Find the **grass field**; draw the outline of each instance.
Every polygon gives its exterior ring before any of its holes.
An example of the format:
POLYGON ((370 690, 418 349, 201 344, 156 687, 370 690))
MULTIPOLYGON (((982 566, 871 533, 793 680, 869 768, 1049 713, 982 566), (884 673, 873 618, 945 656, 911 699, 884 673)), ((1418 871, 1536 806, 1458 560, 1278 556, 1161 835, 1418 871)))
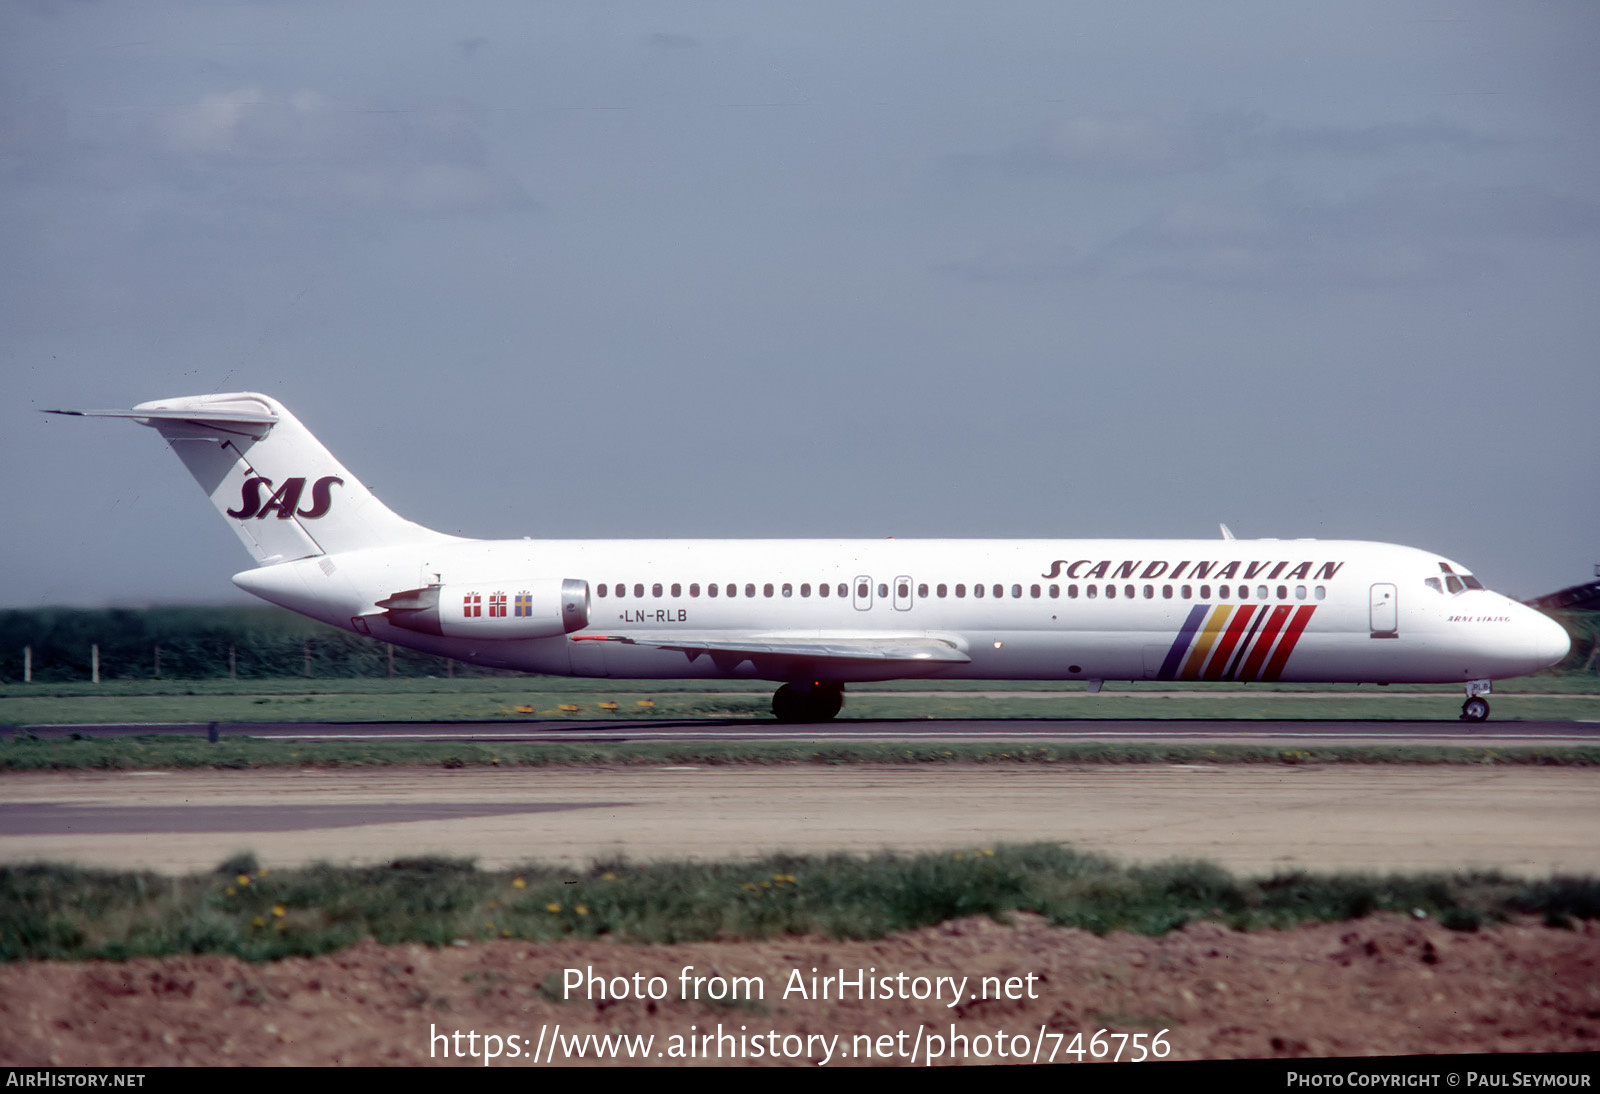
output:
POLYGON ((1343 920, 1380 911, 1398 911, 1468 930, 1515 915, 1537 914, 1554 928, 1600 915, 1600 881, 1565 877, 1528 883, 1491 873, 1402 877, 1285 875, 1242 881, 1214 866, 1192 862, 1133 868, 1048 843, 910 856, 777 857, 757 862, 690 864, 598 863, 584 873, 535 865, 508 871, 479 871, 469 862, 417 858, 374 867, 327 866, 268 872, 247 855, 223 863, 211 874, 174 878, 46 865, 0 868, 0 959, 84 960, 181 953, 227 953, 256 961, 327 952, 370 938, 386 943, 417 942, 440 946, 471 940, 613 936, 622 941, 653 943, 809 934, 835 938, 868 938, 969 916, 1034 912, 1061 926, 1160 934, 1196 920, 1216 920, 1243 929, 1343 920))
POLYGON ((1390 745, 1313 745, 1085 742, 1054 744, 1002 742, 766 742, 644 741, 559 743, 502 741, 301 741, 227 736, 211 745, 203 734, 97 738, 87 731, 67 738, 43 739, 22 735, 0 742, 0 773, 47 770, 99 771, 280 768, 421 767, 613 767, 667 765, 960 765, 1070 765, 1239 764, 1488 765, 1600 767, 1600 746, 1557 747, 1545 746, 1489 747, 1390 745))

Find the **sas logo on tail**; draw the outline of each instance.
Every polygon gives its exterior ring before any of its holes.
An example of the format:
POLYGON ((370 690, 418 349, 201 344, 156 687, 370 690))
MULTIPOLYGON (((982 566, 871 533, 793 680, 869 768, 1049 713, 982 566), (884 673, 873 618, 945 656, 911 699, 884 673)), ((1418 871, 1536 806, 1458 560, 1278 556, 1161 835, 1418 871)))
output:
POLYGON ((298 516, 305 519, 317 519, 327 514, 332 505, 331 490, 332 485, 343 485, 343 480, 335 476, 327 476, 317 479, 312 486, 312 503, 309 509, 298 509, 307 481, 304 477, 289 478, 263 501, 263 488, 272 488, 272 480, 260 476, 250 478, 243 485, 239 510, 226 510, 227 515, 240 520, 263 519, 272 513, 285 520, 298 516))

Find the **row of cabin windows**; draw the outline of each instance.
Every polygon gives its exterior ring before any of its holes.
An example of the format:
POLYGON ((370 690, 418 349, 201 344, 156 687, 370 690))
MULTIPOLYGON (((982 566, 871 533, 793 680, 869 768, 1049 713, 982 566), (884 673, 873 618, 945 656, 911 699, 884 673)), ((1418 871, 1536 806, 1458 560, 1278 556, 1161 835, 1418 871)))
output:
MULTIPOLYGON (((1158 586, 1129 584, 1121 586, 1107 584, 1102 587, 1105 598, 1146 599, 1173 599, 1175 594, 1184 601, 1196 598, 1196 587, 1190 584, 1158 586)), ((1216 599, 1265 600, 1290 600, 1290 586, 1247 585, 1216 585, 1216 599)), ((1005 598, 1009 587, 1002 584, 974 584, 969 588, 973 598, 1005 598)), ((705 597, 739 597, 741 586, 735 583, 704 585, 705 597)), ((1293 585, 1293 600, 1326 599, 1325 586, 1293 585)), ((1062 588, 1058 583, 1043 587, 1035 583, 1027 587, 1026 597, 1060 599, 1062 588)), ((834 595, 844 598, 851 594, 847 583, 816 585, 815 594, 823 599, 834 595)), ((795 586, 788 582, 776 587, 768 582, 760 587, 760 595, 769 598, 778 595, 787 598, 795 596, 795 586)), ((681 598, 685 587, 679 583, 649 585, 651 598, 663 597, 669 587, 671 598, 681 598)), ((601 584, 594 586, 598 596, 628 597, 628 587, 625 583, 601 584)), ((874 591, 869 583, 859 583, 855 594, 858 599, 869 599, 874 591)), ((1093 599, 1100 597, 1102 586, 1090 584, 1083 586, 1083 597, 1093 599)), ((910 584, 898 582, 894 593, 901 601, 910 598, 910 584)), ((933 587, 933 596, 942 599, 951 595, 951 586, 941 583, 933 587)), ((1212 600, 1213 585, 1198 585, 1198 599, 1212 600)), ((744 598, 756 598, 758 586, 754 582, 742 585, 744 598)), ((954 598, 967 598, 969 586, 959 583, 953 586, 954 598)), ((631 587, 633 598, 645 598, 647 586, 638 582, 631 587)), ((1025 596, 1022 584, 1009 585, 1010 598, 1021 599, 1025 596)), ((687 587, 689 598, 701 597, 702 585, 694 582, 687 587)), ((814 592, 810 582, 799 585, 799 597, 810 598, 814 592)), ((881 599, 889 597, 889 584, 878 583, 875 595, 881 599)), ((1065 586, 1068 600, 1080 597, 1080 585, 1065 586)), ((930 586, 923 583, 917 585, 917 597, 928 599, 930 586)))

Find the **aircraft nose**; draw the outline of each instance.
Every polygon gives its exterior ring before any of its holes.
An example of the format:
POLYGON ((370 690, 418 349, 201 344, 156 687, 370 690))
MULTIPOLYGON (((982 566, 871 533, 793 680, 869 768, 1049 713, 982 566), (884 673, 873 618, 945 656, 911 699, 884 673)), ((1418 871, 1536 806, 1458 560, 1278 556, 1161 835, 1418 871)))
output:
POLYGON ((1532 618, 1523 627, 1530 654, 1536 659, 1540 669, 1550 667, 1565 659, 1570 650, 1570 636, 1562 625, 1540 612, 1531 611, 1532 618))

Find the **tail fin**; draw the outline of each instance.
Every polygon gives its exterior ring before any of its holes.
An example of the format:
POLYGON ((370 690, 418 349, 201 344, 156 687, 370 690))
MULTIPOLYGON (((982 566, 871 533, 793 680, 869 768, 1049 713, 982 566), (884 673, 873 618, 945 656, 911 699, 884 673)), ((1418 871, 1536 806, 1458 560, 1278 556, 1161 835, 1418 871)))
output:
POLYGON ((87 416, 129 418, 154 428, 165 438, 260 565, 363 548, 452 538, 404 520, 387 508, 275 399, 254 392, 172 398, 143 403, 127 411, 56 411, 87 416))

